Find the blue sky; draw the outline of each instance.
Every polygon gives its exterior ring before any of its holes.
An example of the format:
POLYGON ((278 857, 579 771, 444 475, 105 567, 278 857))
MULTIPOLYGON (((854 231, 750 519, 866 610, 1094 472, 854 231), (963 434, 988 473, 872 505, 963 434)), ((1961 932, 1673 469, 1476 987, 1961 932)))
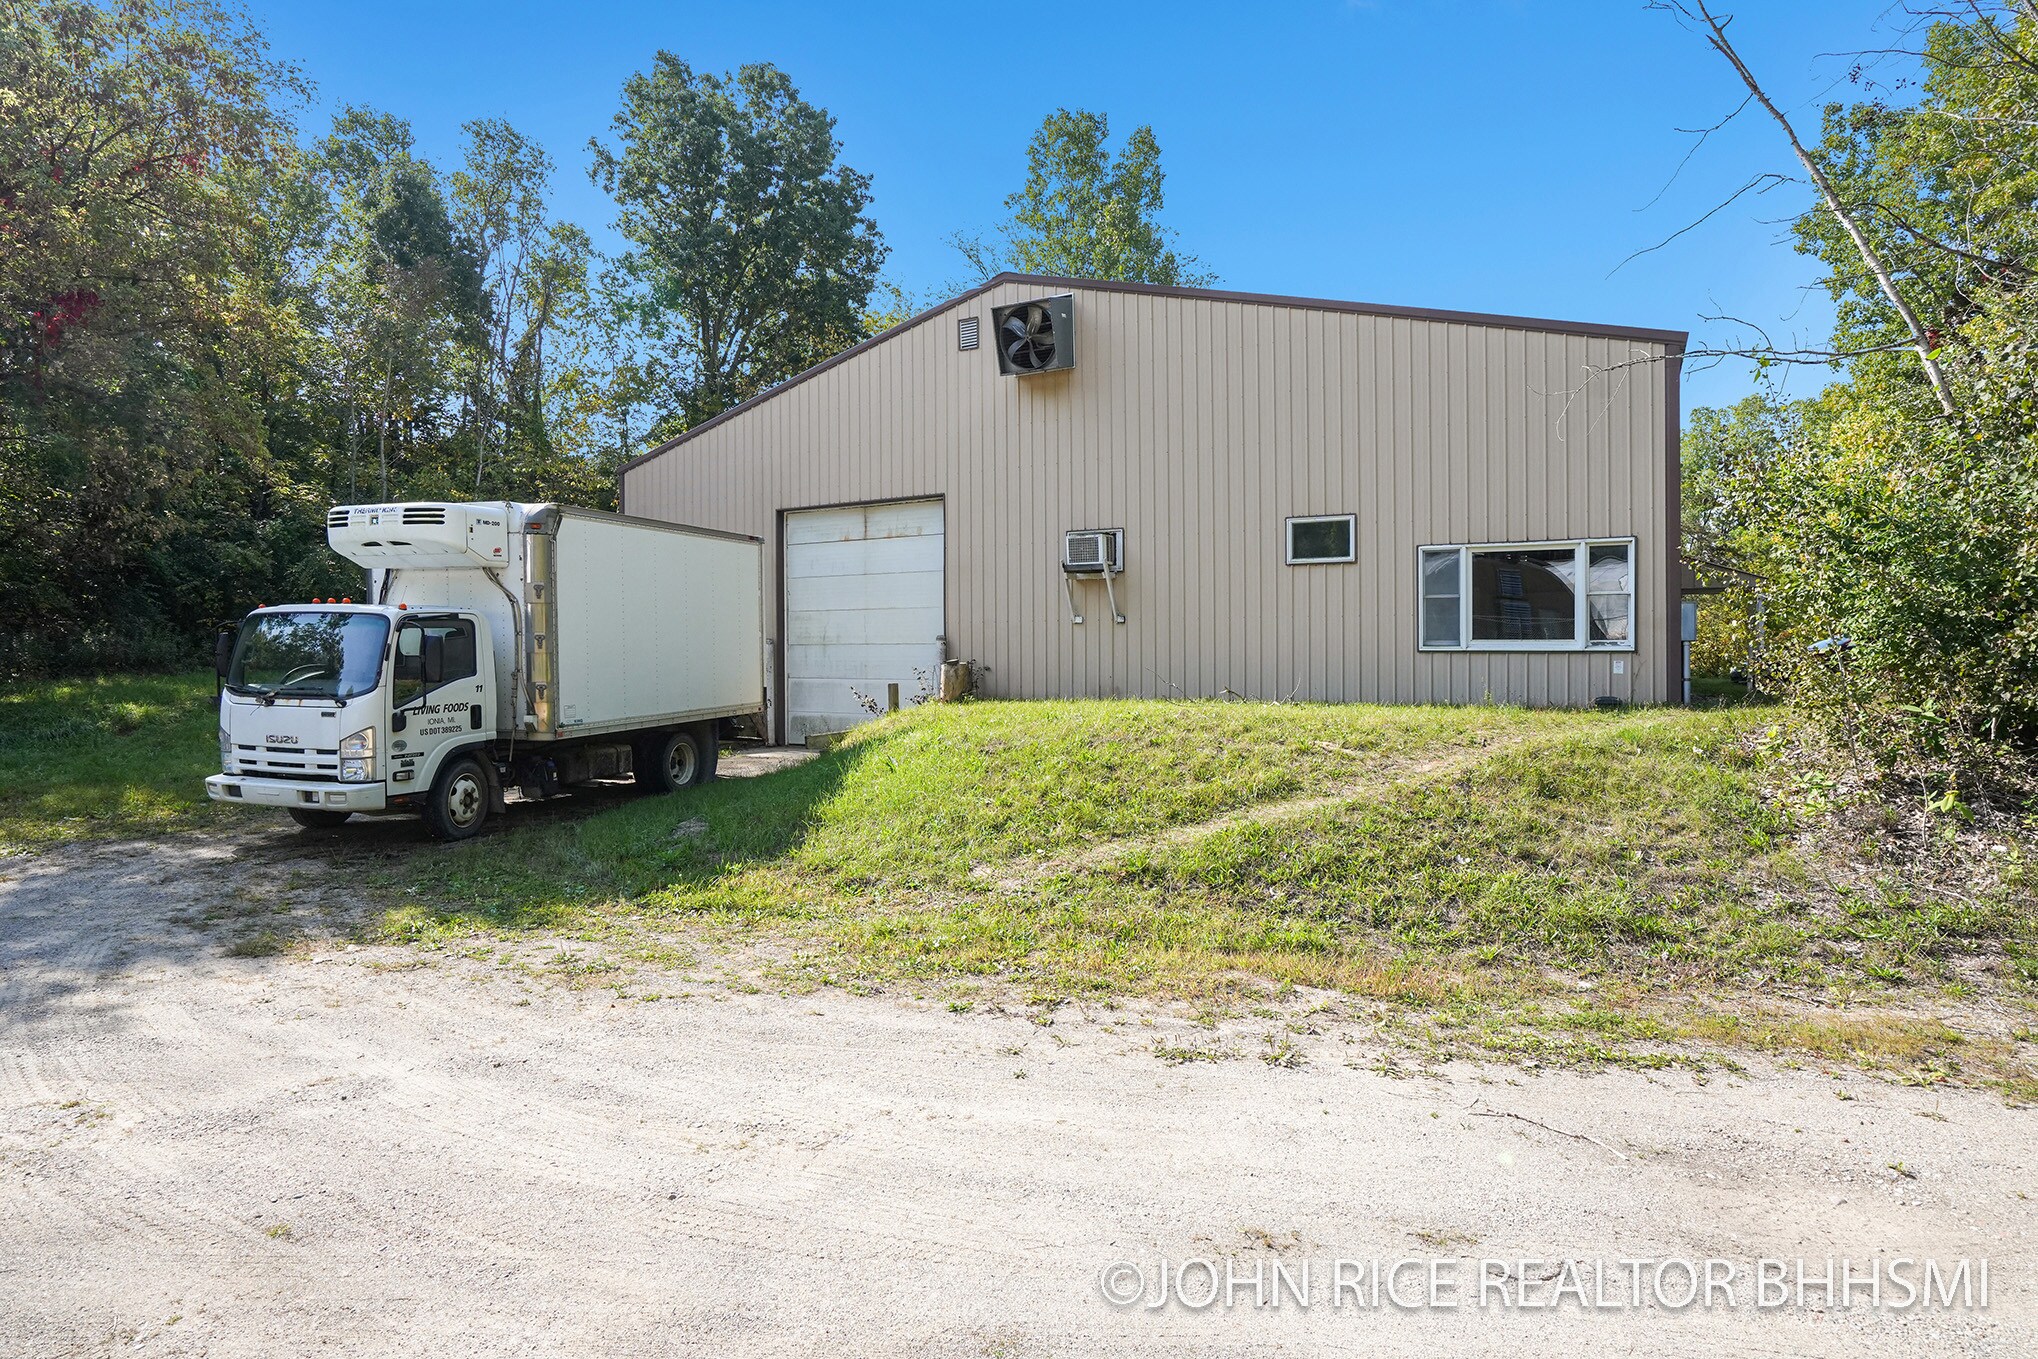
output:
MULTIPOLYGON (((1638 0, 1514 3, 1503 0, 1261 0, 1261 4, 1043 5, 1031 19, 1024 5, 661 4, 638 0, 558 5, 360 0, 327 4, 256 2, 249 7, 282 58, 298 63, 319 88, 306 125, 318 126, 343 102, 365 102, 412 120, 424 152, 450 169, 466 118, 497 115, 540 140, 557 160, 556 207, 609 244, 610 205, 585 177, 587 138, 605 134, 624 80, 663 47, 708 70, 771 60, 836 118, 845 161, 875 178, 873 213, 892 251, 885 273, 924 301, 965 272, 946 236, 993 225, 1022 174, 1024 142, 1046 113, 1063 105, 1108 113, 1117 132, 1151 122, 1165 152, 1168 223, 1228 288, 1690 329, 1697 340, 1731 335, 1706 315, 1733 315, 1765 325, 1776 339, 1822 340, 1831 314, 1811 264, 1788 249, 1783 222, 1810 200, 1799 185, 1748 198, 1660 250, 1620 263, 1699 217, 1758 171, 1795 169, 1774 126, 1750 112, 1713 137, 1676 173, 1694 138, 1676 130, 1714 123, 1740 100, 1736 78, 1702 41, 1638 0)), ((1810 136, 1824 100, 1858 98, 1846 54, 1887 43, 1885 0, 1792 0, 1741 6, 1735 41, 1810 136)), ((1687 404, 1728 402, 1750 390, 1746 366, 1726 364, 1687 377, 1687 404)))

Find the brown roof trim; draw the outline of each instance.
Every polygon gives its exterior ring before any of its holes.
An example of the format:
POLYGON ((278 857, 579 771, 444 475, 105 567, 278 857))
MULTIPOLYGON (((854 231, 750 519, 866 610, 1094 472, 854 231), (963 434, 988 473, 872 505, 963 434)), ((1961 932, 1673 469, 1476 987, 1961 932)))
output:
POLYGON ((1025 284, 1044 288, 1127 293, 1388 317, 1595 337, 1646 341, 1682 351, 1688 332, 1485 313, 1444 310, 1285 295, 1005 272, 899 323, 664 442, 622 465, 617 476, 621 475, 781 393, 928 320, 943 311, 1005 284, 1025 284))
POLYGON ((1596 337, 1637 339, 1661 344, 1684 343, 1687 332, 1486 313, 1446 310, 1276 294, 1008 273, 993 278, 984 287, 1010 282, 1102 292, 1116 292, 1455 323, 1596 337))

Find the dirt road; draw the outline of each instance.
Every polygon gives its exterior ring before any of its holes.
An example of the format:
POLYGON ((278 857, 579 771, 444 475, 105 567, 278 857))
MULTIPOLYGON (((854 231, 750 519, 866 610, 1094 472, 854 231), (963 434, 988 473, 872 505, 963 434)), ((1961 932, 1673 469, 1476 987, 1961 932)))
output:
POLYGON ((747 994, 727 986, 674 983, 684 997, 622 1001, 488 965, 335 944, 305 956, 231 958, 197 921, 222 902, 332 893, 301 839, 264 831, 0 860, 0 1354, 151 1354, 1502 1355, 2020 1355, 2038 1353, 2037 1122, 1992 1097, 1777 1070, 1699 1084, 1689 1073, 1528 1074, 1500 1067, 1396 1077, 1361 1032, 1306 1037, 1293 1070, 1251 1057, 1264 1020, 1229 1035, 1243 1058, 1168 1066, 1153 1047, 1209 1037, 1167 1017, 1065 1007, 1050 1024, 885 996, 747 994), (1988 1260, 1987 1309, 1916 1308, 1830 1305, 1820 1291, 1760 1310, 1747 1272, 1764 1256, 1822 1271, 1827 1256, 1988 1260), (1650 1267, 1640 1308, 1619 1259, 1738 1262, 1734 1299, 1680 1309, 1679 1269, 1650 1267), (1104 1277, 1154 1294, 1161 1261, 1207 1260, 1242 1281, 1230 1305, 1202 1307, 1204 1267, 1191 1265, 1162 1309, 1106 1302, 1104 1277), (1294 1279, 1310 1264, 1310 1305, 1251 1306, 1274 1260, 1294 1279), (1407 1310, 1369 1301, 1368 1265, 1402 1257, 1423 1263, 1394 1277, 1407 1310), (1565 1283, 1565 1265, 1606 1271, 1591 1299, 1531 1308, 1565 1283), (1480 1260, 1496 1280, 1477 1307, 1480 1260))

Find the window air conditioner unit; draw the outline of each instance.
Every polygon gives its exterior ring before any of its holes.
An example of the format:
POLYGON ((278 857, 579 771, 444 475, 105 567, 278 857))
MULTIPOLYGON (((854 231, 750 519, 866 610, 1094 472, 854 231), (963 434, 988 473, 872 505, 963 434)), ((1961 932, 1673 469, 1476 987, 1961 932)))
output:
POLYGON ((1062 563, 1065 589, 1072 621, 1079 625, 1085 620, 1075 603, 1074 582, 1078 576, 1101 578, 1105 584, 1115 622, 1122 624, 1127 620, 1116 603, 1114 577, 1124 571, 1123 529, 1104 530, 1076 530, 1065 533, 1062 563))
POLYGON ((1063 567, 1066 572, 1077 574, 1115 574, 1123 571, 1122 554, 1123 530, 1079 530, 1065 533, 1063 567))

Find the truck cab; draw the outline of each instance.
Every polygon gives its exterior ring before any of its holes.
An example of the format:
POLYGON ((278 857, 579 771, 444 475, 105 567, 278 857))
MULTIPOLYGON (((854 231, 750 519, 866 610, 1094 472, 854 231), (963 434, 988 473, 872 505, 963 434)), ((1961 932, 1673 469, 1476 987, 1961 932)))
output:
POLYGON ((355 813, 422 812, 455 834, 476 826, 500 795, 491 760, 497 684, 488 618, 475 611, 322 602, 305 605, 266 607, 248 615, 223 662, 219 735, 222 772, 207 779, 208 794, 218 800, 281 808, 308 827, 338 826, 355 813))

